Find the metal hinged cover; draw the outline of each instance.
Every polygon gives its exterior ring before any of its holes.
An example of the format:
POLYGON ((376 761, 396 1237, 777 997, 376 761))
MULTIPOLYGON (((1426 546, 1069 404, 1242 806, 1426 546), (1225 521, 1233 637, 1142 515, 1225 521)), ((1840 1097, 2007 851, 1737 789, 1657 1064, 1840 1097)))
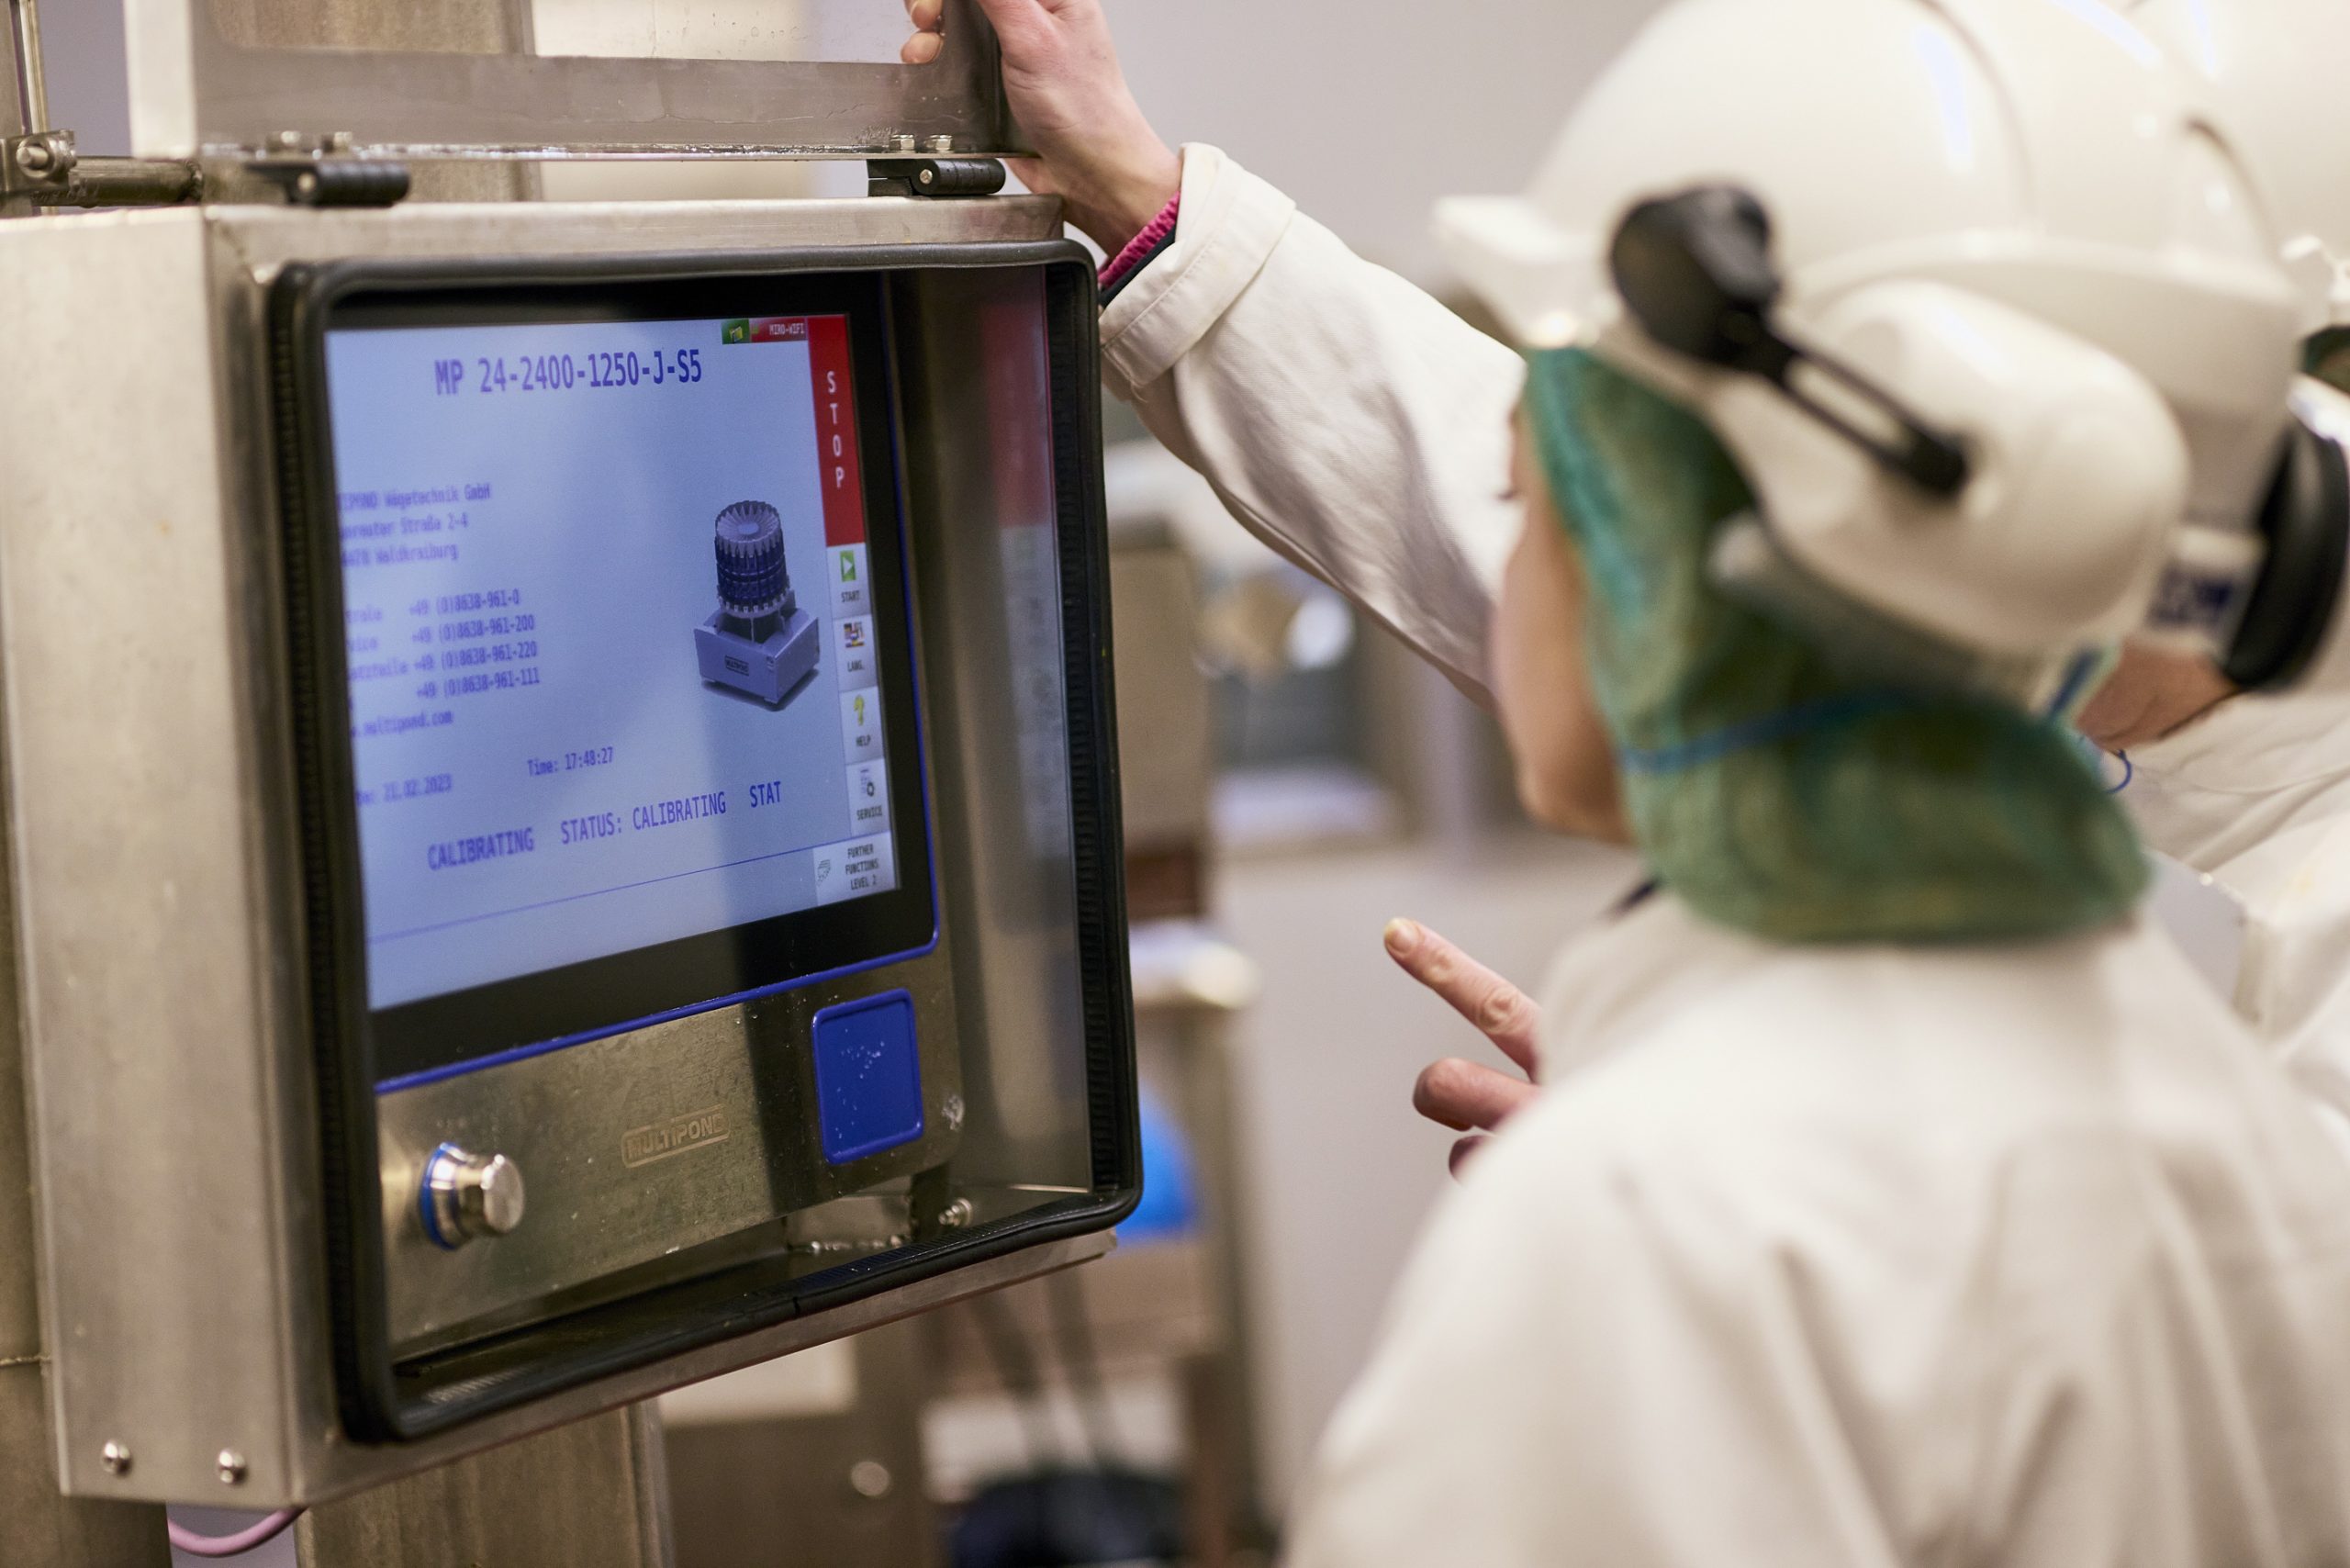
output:
POLYGON ((1020 151, 1021 140, 1002 97, 996 42, 975 0, 946 0, 945 47, 932 64, 908 67, 895 58, 906 29, 903 8, 886 0, 127 0, 134 147, 149 158, 232 157, 264 150, 336 145, 401 157, 720 156, 856 156, 888 151, 989 154, 1020 151))

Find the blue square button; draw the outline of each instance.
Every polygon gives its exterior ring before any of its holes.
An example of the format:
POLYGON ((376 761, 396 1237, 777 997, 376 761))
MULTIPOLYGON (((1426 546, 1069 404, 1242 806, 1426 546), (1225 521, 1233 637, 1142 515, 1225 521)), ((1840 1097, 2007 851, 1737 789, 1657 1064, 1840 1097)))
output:
POLYGON ((829 1164, 844 1164, 912 1141, 923 1135, 924 1119, 913 1006, 910 994, 901 989, 835 1006, 818 1013, 813 1021, 814 1070, 822 1151, 829 1164))

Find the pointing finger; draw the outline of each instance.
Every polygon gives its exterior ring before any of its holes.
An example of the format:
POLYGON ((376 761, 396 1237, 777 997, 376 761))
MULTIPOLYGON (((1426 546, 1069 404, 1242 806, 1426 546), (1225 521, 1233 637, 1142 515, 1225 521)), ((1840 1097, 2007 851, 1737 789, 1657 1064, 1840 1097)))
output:
POLYGON ((1414 921, 1392 920, 1382 935, 1389 954, 1403 969, 1458 1012, 1529 1075, 1536 1070, 1539 1009, 1516 986, 1472 958, 1447 938, 1414 921))

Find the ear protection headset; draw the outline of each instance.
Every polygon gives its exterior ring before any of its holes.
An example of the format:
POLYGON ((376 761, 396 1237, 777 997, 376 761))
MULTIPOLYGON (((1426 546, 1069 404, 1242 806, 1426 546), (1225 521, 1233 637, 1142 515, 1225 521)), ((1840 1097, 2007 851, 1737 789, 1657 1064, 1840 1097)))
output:
POLYGON ((2284 439, 2284 448, 2255 525, 2266 551, 2221 667, 2230 681, 2245 689, 2272 689, 2291 685, 2308 670, 2339 609, 2345 569, 2350 569, 2350 476, 2342 444, 2297 418, 2284 439))
MULTIPOLYGON (((1922 495, 1957 506, 1978 475, 1979 460, 1964 434, 1929 419, 1885 383, 1786 333, 1774 317, 1782 282, 1772 259, 1769 214, 1752 193, 1734 185, 1709 185, 1635 205, 1621 221, 1609 250, 1610 271, 1627 311, 1657 344, 1697 363, 1763 380, 1805 414, 1922 495), (1807 390, 1794 373, 1807 367, 1878 418, 1878 431, 1807 390)), ((2350 474, 2342 446, 2297 417, 2283 438, 2272 481, 2248 530, 2263 548, 2251 584, 2221 587, 2232 603, 2179 618, 2221 629, 2221 667, 2232 681, 2249 689, 2288 686, 2306 670, 2333 618, 2350 556, 2350 474)))

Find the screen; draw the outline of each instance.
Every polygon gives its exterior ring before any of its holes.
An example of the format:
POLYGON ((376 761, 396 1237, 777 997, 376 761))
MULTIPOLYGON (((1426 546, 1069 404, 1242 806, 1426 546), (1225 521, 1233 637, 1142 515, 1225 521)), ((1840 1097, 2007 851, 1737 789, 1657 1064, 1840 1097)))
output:
MULTIPOLYGON (((896 769, 906 768, 911 668, 894 539, 876 539, 867 489, 890 482, 865 443, 887 409, 860 409, 856 335, 867 323, 842 313, 684 319, 464 320, 411 326, 397 309, 327 332, 326 351, 369 1005, 377 1011, 885 896, 902 884, 896 769)), ((735 945, 704 962, 639 966, 639 984, 605 1011, 701 1001, 662 991, 667 975, 690 993, 781 980, 735 945)), ((544 1029, 591 1023, 576 1007, 545 1015, 544 1029)))

